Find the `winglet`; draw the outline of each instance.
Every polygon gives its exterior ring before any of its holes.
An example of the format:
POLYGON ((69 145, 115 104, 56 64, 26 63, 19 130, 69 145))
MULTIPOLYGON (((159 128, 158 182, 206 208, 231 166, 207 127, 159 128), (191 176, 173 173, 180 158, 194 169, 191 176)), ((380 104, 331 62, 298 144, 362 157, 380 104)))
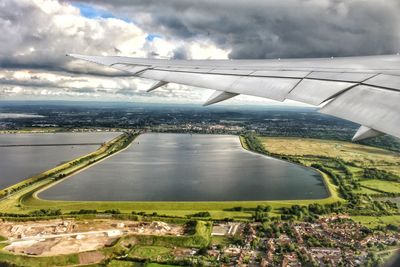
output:
POLYGON ((160 81, 158 82, 157 82, 150 87, 147 91, 148 92, 150 92, 158 88, 167 84, 169 83, 164 81, 160 81))
POLYGON ((384 134, 382 133, 366 126, 361 126, 355 134, 352 139, 352 141, 359 141, 370 138, 378 136, 384 134))
POLYGON ((213 104, 226 100, 238 95, 239 94, 233 93, 222 91, 215 91, 203 105, 203 106, 207 106, 213 104))

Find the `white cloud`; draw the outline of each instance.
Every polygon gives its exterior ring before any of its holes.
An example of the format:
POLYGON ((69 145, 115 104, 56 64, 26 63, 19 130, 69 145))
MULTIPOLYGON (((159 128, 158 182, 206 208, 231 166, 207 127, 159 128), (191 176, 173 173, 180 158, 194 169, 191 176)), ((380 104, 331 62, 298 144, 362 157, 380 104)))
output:
MULTIPOLYGON (((187 40, 179 39, 166 35, 156 37, 150 40, 146 38, 150 33, 139 26, 153 18, 147 13, 138 14, 134 19, 142 22, 137 24, 128 20, 111 17, 86 17, 81 14, 79 8, 67 2, 62 2, 55 0, 9 0, 0 4, 1 8, 0 13, 0 66, 0 95, 2 99, 85 99, 123 101, 169 102, 203 103, 213 91, 202 89, 190 88, 180 85, 170 84, 149 94, 144 91, 154 82, 125 76, 121 76, 121 72, 115 71, 108 68, 65 57, 65 53, 97 54, 145 57, 152 53, 161 57, 176 57, 176 53, 180 48, 186 57, 194 59, 227 59, 231 50, 219 47, 209 38, 187 40), (103 76, 113 73, 121 77, 103 76)), ((258 98, 240 96, 226 102, 229 104, 258 103, 273 103, 267 100, 258 98)))
POLYGON ((230 50, 224 50, 219 48, 212 43, 208 41, 203 41, 205 42, 196 42, 192 43, 189 47, 190 53, 192 59, 228 59, 228 56, 230 52, 230 50))

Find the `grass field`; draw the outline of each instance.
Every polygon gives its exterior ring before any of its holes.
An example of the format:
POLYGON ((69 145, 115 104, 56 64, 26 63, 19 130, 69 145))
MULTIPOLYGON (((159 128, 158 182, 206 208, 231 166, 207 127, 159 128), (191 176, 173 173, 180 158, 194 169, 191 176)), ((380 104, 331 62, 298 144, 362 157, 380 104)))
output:
POLYGON ((113 260, 106 266, 109 267, 176 267, 179 265, 171 265, 155 263, 145 263, 133 262, 118 260, 113 260))
POLYGON ((372 166, 379 169, 391 171, 400 176, 400 154, 382 149, 354 143, 332 140, 309 139, 305 138, 267 137, 259 137, 259 138, 269 152, 281 154, 302 156, 305 155, 324 156, 334 158, 339 158, 347 162, 353 162, 360 166, 372 166))
POLYGON ((360 184, 363 186, 369 187, 374 189, 378 189, 378 190, 390 193, 400 193, 400 183, 396 182, 388 181, 373 179, 368 179, 370 180, 366 180, 360 181, 360 184))
POLYGON ((212 244, 215 245, 228 245, 229 243, 229 239, 225 236, 212 236, 211 241, 212 244))
POLYGON ((132 262, 119 260, 113 260, 106 266, 109 267, 140 267, 144 266, 143 264, 139 263, 132 262))
POLYGON ((172 249, 170 248, 165 247, 161 246, 149 246, 135 245, 131 250, 128 255, 130 256, 128 257, 143 259, 148 259, 152 261, 160 261, 165 260, 171 257, 172 249))
POLYGON ((353 192, 357 194, 363 194, 370 195, 379 194, 380 192, 378 191, 363 187, 359 187, 361 188, 353 191, 353 192))
POLYGON ((378 216, 380 217, 372 216, 352 216, 353 220, 362 224, 370 228, 374 228, 379 225, 386 226, 384 225, 391 224, 399 226, 400 224, 400 215, 393 215, 391 216, 378 216))
POLYGON ((124 240, 128 240, 129 243, 139 244, 143 246, 151 246, 170 247, 168 248, 177 247, 200 248, 208 246, 211 241, 212 222, 196 221, 195 232, 193 235, 171 236, 144 235, 136 235, 128 236, 123 238, 124 240))
POLYGON ((175 267, 179 265, 171 265, 163 264, 153 263, 149 263, 144 266, 146 267, 175 267))
POLYGON ((12 254, 7 252, 3 250, 0 250, 0 262, 5 262, 12 263, 18 266, 37 267, 60 266, 68 266, 75 265, 79 264, 79 259, 78 254, 63 255, 59 256, 45 257, 33 257, 21 255, 12 254))

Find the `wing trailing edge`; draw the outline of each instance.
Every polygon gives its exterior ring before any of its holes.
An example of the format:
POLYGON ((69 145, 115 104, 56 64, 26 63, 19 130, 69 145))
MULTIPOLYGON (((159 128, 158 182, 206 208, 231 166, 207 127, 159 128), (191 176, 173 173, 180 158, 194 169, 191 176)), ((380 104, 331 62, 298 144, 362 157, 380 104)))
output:
POLYGON ((107 66, 130 73, 132 76, 155 80, 157 82, 147 90, 152 91, 168 83, 174 83, 217 90, 203 105, 215 104, 240 94, 255 96, 281 101, 288 99, 316 106, 322 106, 319 112, 352 121, 362 125, 353 138, 357 141, 384 133, 400 138, 400 55, 312 59, 254 60, 177 60, 147 59, 111 56, 91 56, 71 54, 68 56, 107 66))

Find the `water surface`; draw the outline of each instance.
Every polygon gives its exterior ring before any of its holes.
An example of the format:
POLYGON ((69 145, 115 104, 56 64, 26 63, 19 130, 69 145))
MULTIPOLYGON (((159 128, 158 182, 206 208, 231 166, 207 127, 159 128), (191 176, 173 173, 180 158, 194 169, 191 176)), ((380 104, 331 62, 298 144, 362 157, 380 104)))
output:
POLYGON ((98 149, 100 143, 110 140, 120 133, 107 133, 47 133, 25 134, 0 134, 0 189, 10 186, 32 176, 39 174, 58 165, 94 151, 98 149), (88 143, 98 143, 95 145, 81 145, 88 143))
POLYGON ((327 197, 328 193, 319 174, 312 169, 246 151, 241 147, 238 136, 175 134, 164 134, 153 133, 140 135, 129 148, 105 160, 78 174, 67 179, 40 193, 40 198, 56 200, 91 200, 114 201, 219 201, 252 200, 314 199, 327 197))

